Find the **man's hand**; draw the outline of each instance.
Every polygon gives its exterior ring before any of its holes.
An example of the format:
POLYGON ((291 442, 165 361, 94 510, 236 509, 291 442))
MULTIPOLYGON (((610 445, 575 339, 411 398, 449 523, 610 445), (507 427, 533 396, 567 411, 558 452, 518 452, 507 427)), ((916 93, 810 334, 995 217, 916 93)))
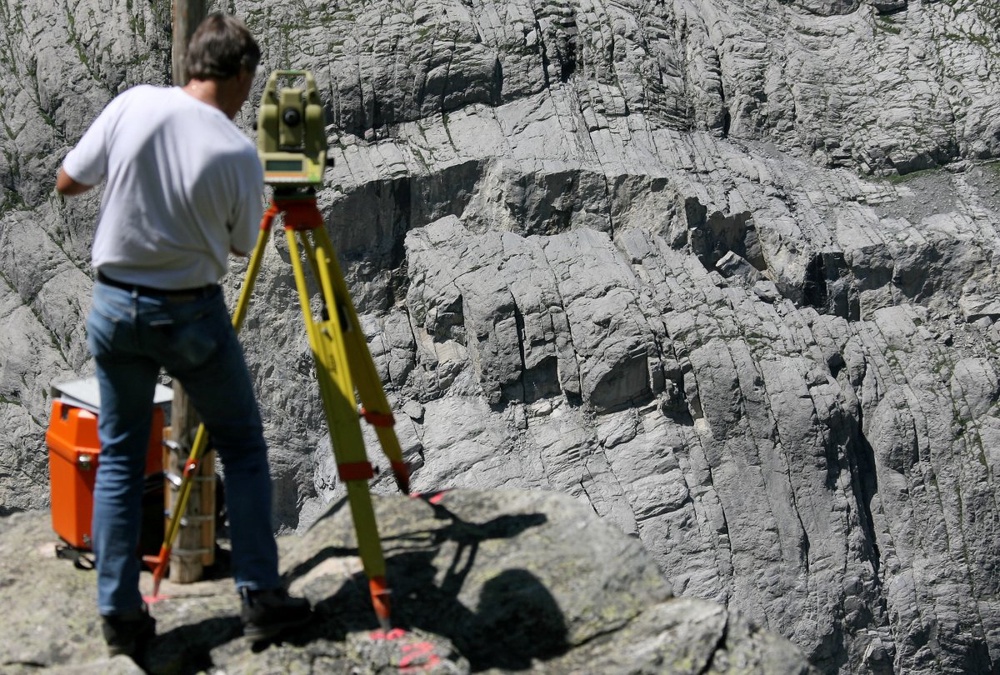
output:
POLYGON ((56 189, 60 194, 67 196, 73 196, 78 195, 88 190, 93 186, 84 184, 77 181, 66 173, 64 169, 60 167, 57 174, 56 189))

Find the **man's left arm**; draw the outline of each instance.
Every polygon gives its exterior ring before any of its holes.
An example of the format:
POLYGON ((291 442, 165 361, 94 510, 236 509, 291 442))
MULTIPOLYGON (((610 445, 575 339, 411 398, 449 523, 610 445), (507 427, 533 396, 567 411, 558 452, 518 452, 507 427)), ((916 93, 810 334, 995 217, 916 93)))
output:
POLYGON ((56 177, 56 189, 61 195, 72 196, 85 192, 102 181, 107 171, 108 153, 108 128, 121 114, 124 95, 120 95, 108 104, 82 136, 76 146, 72 148, 63 160, 56 177))
POLYGON ((62 166, 57 172, 56 185, 56 190, 61 194, 67 196, 73 196, 81 194, 92 188, 93 186, 78 181, 69 175, 62 166))

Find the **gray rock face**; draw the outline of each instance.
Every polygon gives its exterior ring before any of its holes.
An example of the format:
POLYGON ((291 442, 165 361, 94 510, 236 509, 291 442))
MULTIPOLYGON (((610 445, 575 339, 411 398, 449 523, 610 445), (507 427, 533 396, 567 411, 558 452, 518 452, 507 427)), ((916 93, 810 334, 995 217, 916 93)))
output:
MULTIPOLYGON (((380 631, 370 603, 350 511, 340 502, 323 514, 306 534, 282 538, 283 576, 293 592, 309 599, 316 613, 311 623, 267 650, 251 649, 242 639, 232 578, 219 578, 182 586, 163 581, 160 598, 151 608, 158 630, 140 670, 126 657, 107 660, 93 603, 95 575, 55 556, 46 513, 16 514, 0 522, 0 567, 5 581, 0 591, 6 613, 0 632, 4 647, 0 665, 4 673, 69 672, 119 673, 234 672, 424 672, 442 675, 476 672, 574 672, 767 673, 804 675, 815 672, 791 643, 719 605, 694 598, 673 599, 655 562, 641 546, 572 497, 539 491, 451 492, 418 498, 384 497, 375 500, 392 595, 394 630, 380 631)), ((151 592, 151 575, 142 574, 143 592, 151 592)))
MULTIPOLYGON (((676 596, 715 601, 794 641, 821 672, 994 673, 1000 666, 997 471, 1000 460, 998 281, 1000 94, 995 33, 1000 7, 994 0, 923 2, 684 0, 666 1, 371 2, 234 4, 265 45, 264 68, 308 68, 317 75, 329 115, 334 162, 319 198, 388 392, 416 488, 545 488, 570 494, 650 550, 676 596)), ((111 94, 140 81, 165 82, 169 19, 160 6, 87 1, 70 12, 36 0, 0 6, 3 107, 0 137, 0 346, 0 513, 42 509, 48 500, 44 436, 51 382, 89 373, 82 324, 92 283, 86 260, 98 197, 63 202, 50 192, 59 161, 111 94)), ((265 414, 276 485, 278 527, 303 530, 340 494, 284 243, 271 245, 243 336, 265 414)), ((246 268, 237 263, 226 284, 232 298, 246 268)), ((255 112, 249 105, 236 120, 251 133, 255 112)))

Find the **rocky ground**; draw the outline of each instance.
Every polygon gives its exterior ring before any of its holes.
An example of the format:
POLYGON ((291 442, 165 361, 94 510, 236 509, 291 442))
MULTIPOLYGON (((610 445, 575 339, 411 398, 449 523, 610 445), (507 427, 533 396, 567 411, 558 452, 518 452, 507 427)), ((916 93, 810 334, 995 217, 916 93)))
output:
MULTIPOLYGON (((643 542, 677 597, 716 602, 793 641, 819 671, 833 673, 995 673, 1000 663, 1000 555, 997 277, 1000 117, 996 31, 1000 6, 995 0, 619 0, 465 0, 277 3, 265 0, 231 5, 262 39, 264 70, 293 67, 314 71, 328 113, 332 166, 319 199, 398 420, 397 429, 419 490, 517 488, 555 490, 587 502, 608 523, 643 542)), ((111 95, 137 82, 168 80, 169 12, 165 4, 86 0, 70 5, 11 0, 1 4, 0 141, 0 514, 44 510, 49 502, 43 437, 53 382, 89 374, 82 324, 92 280, 86 261, 98 196, 65 202, 52 194, 52 178, 62 156, 111 95)), ((267 420, 281 529, 303 531, 340 495, 285 247, 280 237, 270 249, 243 335, 267 420)), ((249 105, 236 120, 251 135, 256 110, 249 105)), ((233 298, 245 269, 237 264, 226 285, 233 298)))
MULTIPOLYGON (((533 491, 473 492, 457 491, 420 498, 381 498, 376 503, 393 600, 392 630, 381 629, 371 608, 349 509, 337 503, 304 534, 281 538, 284 577, 293 593, 307 596, 315 610, 315 620, 277 644, 250 646, 241 636, 237 598, 220 558, 213 578, 191 584, 163 583, 150 612, 157 620, 157 634, 144 659, 107 658, 94 607, 94 571, 73 564, 68 555, 57 556, 47 517, 34 511, 0 520, 0 565, 4 581, 0 591, 6 617, 0 629, 0 670, 13 675, 42 672, 63 673, 426 673, 449 675, 474 672, 617 673, 813 673, 799 650, 788 642, 714 603, 692 599, 673 599, 653 560, 636 541, 600 519, 584 504, 563 495, 533 491)), ((151 593, 151 575, 143 574, 144 593, 151 593)))

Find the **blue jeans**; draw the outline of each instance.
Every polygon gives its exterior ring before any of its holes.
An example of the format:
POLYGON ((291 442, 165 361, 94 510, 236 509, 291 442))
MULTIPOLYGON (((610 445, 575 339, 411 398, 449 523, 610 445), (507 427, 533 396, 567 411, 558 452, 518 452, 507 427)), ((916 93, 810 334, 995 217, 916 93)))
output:
POLYGON ((138 554, 145 466, 150 432, 154 390, 161 368, 181 383, 209 433, 210 444, 222 462, 232 545, 233 573, 237 588, 266 589, 280 586, 277 549, 271 525, 272 495, 266 443, 248 369, 219 288, 204 296, 179 302, 164 296, 141 294, 96 282, 87 325, 88 346, 95 360, 101 400, 98 425, 101 448, 95 485, 92 535, 98 576, 98 610, 103 615, 121 614, 141 607, 142 598, 138 588, 140 561, 138 554))

